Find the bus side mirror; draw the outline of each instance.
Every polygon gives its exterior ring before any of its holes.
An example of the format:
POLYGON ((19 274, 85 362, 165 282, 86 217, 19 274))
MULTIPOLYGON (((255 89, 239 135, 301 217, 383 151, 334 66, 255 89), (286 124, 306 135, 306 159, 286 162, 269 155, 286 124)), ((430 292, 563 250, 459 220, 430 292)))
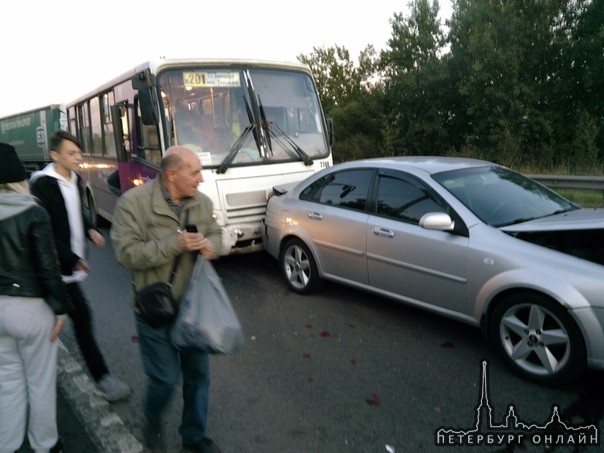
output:
POLYGON ((139 73, 131 79, 133 88, 138 91, 139 106, 141 115, 141 118, 144 125, 154 125, 158 123, 154 112, 152 98, 151 87, 145 74, 146 73, 139 73))

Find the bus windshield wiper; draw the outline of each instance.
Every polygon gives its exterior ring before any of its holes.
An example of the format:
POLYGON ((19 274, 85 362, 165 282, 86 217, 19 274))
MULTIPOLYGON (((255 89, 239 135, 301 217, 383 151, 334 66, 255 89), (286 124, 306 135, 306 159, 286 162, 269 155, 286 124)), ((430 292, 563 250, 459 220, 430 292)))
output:
POLYGON ((262 150, 263 148, 260 134, 258 130, 257 123, 255 119, 249 103, 245 95, 243 98, 249 123, 233 145, 225 158, 218 167, 217 172, 219 174, 225 173, 228 168, 232 163, 238 153, 241 149, 244 142, 249 133, 253 132, 254 139, 259 153, 262 157, 262 150))
POLYGON ((272 156, 272 146, 270 136, 270 132, 269 123, 267 120, 264 108, 259 95, 258 96, 258 106, 261 118, 261 127, 262 127, 265 134, 267 144, 268 148, 272 156))
POLYGON ((263 105, 258 95, 258 103, 263 127, 269 132, 266 135, 269 148, 272 153, 272 148, 270 140, 271 135, 281 146, 282 148, 287 149, 281 140, 281 137, 288 143, 302 161, 308 166, 313 164, 313 159, 290 137, 275 123, 267 121, 263 105), (276 130, 280 135, 275 134, 276 130))
MULTIPOLYGON (((247 98, 244 95, 244 103, 248 117, 249 123, 230 149, 229 152, 218 168, 217 173, 221 174, 225 172, 232 163, 250 132, 253 132, 255 142, 261 157, 262 157, 262 149, 264 148, 262 144, 262 137, 258 127, 258 123, 255 118, 247 98)), ((268 129, 263 107, 261 105, 256 104, 261 115, 261 127, 264 129, 265 133, 268 129)), ((269 134, 264 134, 269 149, 272 153, 270 138, 269 134)))
POLYGON ((225 173, 229 166, 231 165, 237 154, 241 149, 244 142, 246 138, 249 134, 254 128, 254 124, 250 123, 244 130, 232 146, 224 160, 222 161, 217 170, 217 174, 221 174, 225 173))
POLYGON ((300 159, 308 166, 313 164, 313 160, 296 142, 275 123, 271 121, 269 130, 276 142, 278 142, 284 149, 288 149, 287 148, 282 141, 283 138, 291 147, 300 159), (274 132, 276 131, 280 134, 278 135, 274 132))
POLYGON ((263 111, 261 111, 258 100, 256 98, 253 84, 248 72, 244 71, 243 73, 245 82, 247 89, 249 100, 244 96, 246 108, 249 120, 254 126, 254 136, 260 155, 263 160, 267 160, 272 152, 269 145, 270 141, 266 132, 266 126, 263 122, 263 111))

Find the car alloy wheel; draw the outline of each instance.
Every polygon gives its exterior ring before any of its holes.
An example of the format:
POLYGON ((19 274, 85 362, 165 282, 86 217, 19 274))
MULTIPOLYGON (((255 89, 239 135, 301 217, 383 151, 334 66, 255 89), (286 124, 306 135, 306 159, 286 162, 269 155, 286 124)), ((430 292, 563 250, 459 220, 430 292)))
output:
POLYGON ((491 337, 496 342, 506 361, 515 371, 526 378, 544 384, 559 384, 567 382, 581 373, 586 365, 586 351, 581 332, 572 318, 562 307, 552 300, 540 294, 525 292, 512 295, 497 306, 493 314, 491 329, 491 337))
POLYGON ((290 288, 294 291, 303 294, 312 292, 319 288, 321 283, 318 273, 315 261, 308 247, 300 239, 291 239, 282 248, 279 261, 282 272, 290 288))

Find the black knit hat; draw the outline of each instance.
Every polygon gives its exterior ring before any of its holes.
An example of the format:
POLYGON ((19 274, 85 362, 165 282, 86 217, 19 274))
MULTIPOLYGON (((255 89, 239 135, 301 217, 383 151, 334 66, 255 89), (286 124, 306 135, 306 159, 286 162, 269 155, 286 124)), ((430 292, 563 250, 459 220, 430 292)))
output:
POLYGON ((25 169, 21 161, 17 155, 14 147, 8 144, 0 143, 0 184, 24 181, 27 177, 25 169))

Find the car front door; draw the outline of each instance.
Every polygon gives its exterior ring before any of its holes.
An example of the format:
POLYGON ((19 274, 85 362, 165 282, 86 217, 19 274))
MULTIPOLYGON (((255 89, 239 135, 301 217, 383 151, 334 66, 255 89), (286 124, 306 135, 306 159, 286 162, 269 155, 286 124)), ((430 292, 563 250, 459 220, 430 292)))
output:
POLYGON ((466 302, 468 237, 450 232, 425 229, 419 225, 419 221, 424 214, 431 212, 443 212, 451 214, 448 205, 423 182, 416 178, 399 172, 381 171, 376 183, 374 214, 369 217, 367 225, 367 252, 369 283, 372 287, 400 296, 406 300, 421 305, 428 305, 442 309, 467 312, 466 302))

